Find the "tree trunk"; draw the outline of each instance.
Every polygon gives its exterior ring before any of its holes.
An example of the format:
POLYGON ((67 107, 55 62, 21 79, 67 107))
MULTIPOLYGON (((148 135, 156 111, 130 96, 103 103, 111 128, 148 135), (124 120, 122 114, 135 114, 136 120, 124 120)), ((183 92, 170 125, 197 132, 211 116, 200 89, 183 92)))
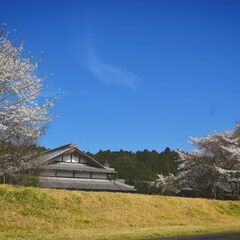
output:
POLYGON ((3 184, 7 183, 6 182, 6 174, 4 172, 3 179, 3 184))

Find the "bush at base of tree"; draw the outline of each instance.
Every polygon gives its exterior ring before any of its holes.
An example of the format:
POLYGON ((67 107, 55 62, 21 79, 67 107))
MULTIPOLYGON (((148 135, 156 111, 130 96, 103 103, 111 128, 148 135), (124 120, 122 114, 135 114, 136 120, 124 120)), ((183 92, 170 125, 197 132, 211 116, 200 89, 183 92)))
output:
POLYGON ((154 182, 140 181, 130 181, 126 183, 133 185, 138 190, 135 192, 140 193, 152 195, 161 195, 163 194, 161 186, 154 182))
POLYGON ((20 175, 20 176, 17 183, 19 185, 25 186, 29 186, 38 187, 39 185, 39 178, 37 176, 25 174, 24 174, 20 175))

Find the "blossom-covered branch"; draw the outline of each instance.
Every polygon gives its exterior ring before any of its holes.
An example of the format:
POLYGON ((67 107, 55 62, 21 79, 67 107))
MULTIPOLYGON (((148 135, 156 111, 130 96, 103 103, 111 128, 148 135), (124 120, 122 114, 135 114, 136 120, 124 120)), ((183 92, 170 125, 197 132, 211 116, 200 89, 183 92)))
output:
POLYGON ((0 176, 10 169, 12 169, 20 165, 34 152, 28 147, 33 145, 43 133, 46 127, 48 122, 52 120, 52 116, 48 114, 49 108, 53 105, 53 101, 47 100, 41 104, 39 102, 39 95, 43 86, 42 83, 42 79, 36 73, 38 66, 37 64, 31 62, 30 58, 23 57, 23 44, 17 45, 7 38, 5 31, 1 31, 0 36, 0 176))
POLYGON ((191 138, 191 143, 195 145, 197 149, 191 152, 179 151, 180 161, 178 169, 178 174, 175 176, 168 176, 161 180, 166 186, 169 192, 173 194, 210 197, 221 198, 240 199, 240 124, 238 123, 233 130, 229 131, 219 132, 203 137, 197 138, 191 138))

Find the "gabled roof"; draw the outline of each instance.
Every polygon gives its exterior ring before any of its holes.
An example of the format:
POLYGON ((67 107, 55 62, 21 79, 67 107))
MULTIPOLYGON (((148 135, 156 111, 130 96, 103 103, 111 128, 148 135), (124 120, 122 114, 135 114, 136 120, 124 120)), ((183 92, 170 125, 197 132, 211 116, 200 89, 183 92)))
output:
POLYGON ((102 168, 104 169, 113 170, 106 167, 97 162, 95 159, 83 152, 79 149, 77 147, 75 144, 67 144, 53 149, 47 150, 36 156, 31 159, 27 164, 29 168, 32 167, 37 167, 41 165, 46 165, 47 163, 51 163, 51 159, 52 160, 63 154, 74 151, 78 152, 81 155, 85 156, 93 165, 93 167, 102 168))
POLYGON ((56 148, 44 151, 41 153, 33 157, 28 163, 28 164, 33 166, 37 166, 41 165, 54 158, 57 157, 62 154, 72 149, 73 145, 72 144, 68 144, 56 148))
POLYGON ((114 191, 131 192, 135 192, 136 190, 134 187, 115 180, 111 180, 93 179, 85 179, 69 178, 49 177, 39 177, 40 185, 43 187, 53 188, 66 189, 84 189, 89 190, 110 191, 114 191))
POLYGON ((91 163, 95 163, 96 167, 97 167, 106 168, 104 169, 108 168, 104 166, 98 162, 92 157, 87 154, 79 149, 78 149, 76 145, 74 145, 73 148, 74 149, 82 155, 84 156, 91 161, 93 162, 91 163))
POLYGON ((65 163, 59 162, 61 163, 47 164, 40 166, 40 169, 49 170, 64 170, 85 172, 95 172, 102 173, 100 172, 109 173, 116 173, 114 169, 112 168, 98 168, 89 166, 85 164, 77 163, 65 163))

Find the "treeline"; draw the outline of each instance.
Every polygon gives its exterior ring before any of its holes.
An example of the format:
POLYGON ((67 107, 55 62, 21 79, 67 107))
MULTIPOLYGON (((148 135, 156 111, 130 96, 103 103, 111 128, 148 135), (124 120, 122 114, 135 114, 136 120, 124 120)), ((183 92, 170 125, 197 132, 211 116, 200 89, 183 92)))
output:
POLYGON ((128 182, 139 181, 152 181, 156 180, 158 174, 168 175, 171 173, 175 174, 178 166, 176 161, 179 157, 177 152, 174 151, 168 148, 161 152, 145 150, 136 152, 120 150, 121 151, 113 151, 109 150, 103 151, 101 150, 95 154, 87 153, 93 157, 102 164, 107 165, 114 168, 117 172, 117 178, 124 179, 128 182))

